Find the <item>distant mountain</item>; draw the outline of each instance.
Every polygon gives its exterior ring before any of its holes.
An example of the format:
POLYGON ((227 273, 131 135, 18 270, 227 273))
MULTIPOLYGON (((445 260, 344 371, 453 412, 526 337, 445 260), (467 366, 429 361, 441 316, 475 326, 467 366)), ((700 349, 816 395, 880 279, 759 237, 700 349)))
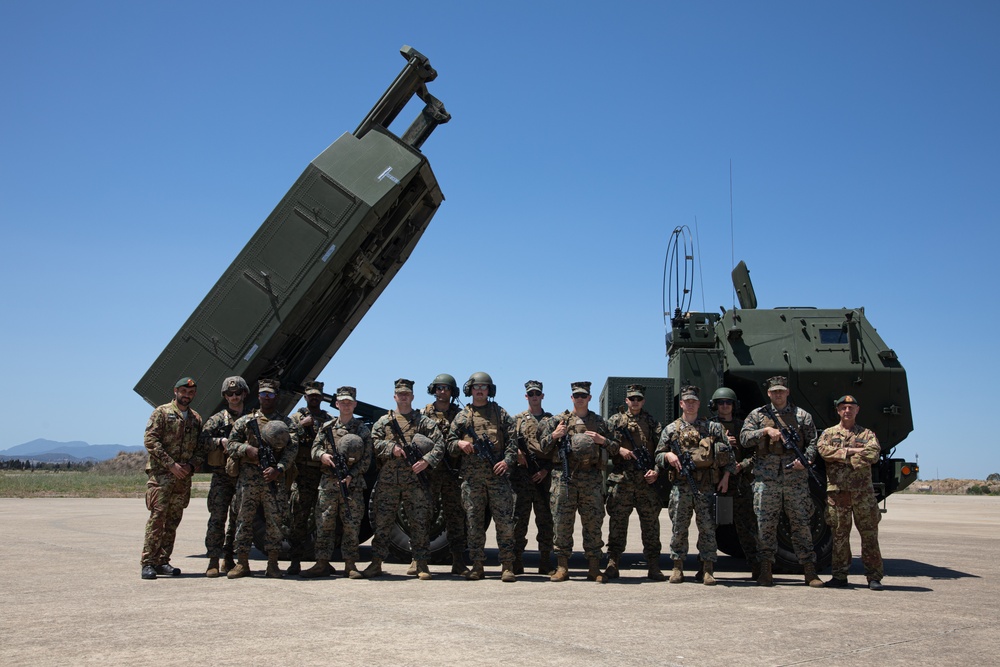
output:
POLYGON ((92 445, 82 441, 60 442, 43 439, 38 439, 0 451, 0 458, 30 459, 37 461, 78 461, 88 459, 98 461, 114 458, 121 451, 132 452, 145 450, 144 446, 130 446, 110 444, 92 445))

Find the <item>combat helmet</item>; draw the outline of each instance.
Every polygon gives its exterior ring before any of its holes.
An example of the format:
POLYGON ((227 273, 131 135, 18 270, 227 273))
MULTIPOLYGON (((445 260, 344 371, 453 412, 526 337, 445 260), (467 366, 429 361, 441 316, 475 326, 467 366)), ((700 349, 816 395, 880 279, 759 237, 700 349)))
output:
POLYGON ((346 433, 336 438, 335 447, 337 452, 346 458, 348 465, 352 465, 359 460, 360 460, 364 452, 364 442, 360 436, 352 433, 346 433))
POLYGON ((445 373, 441 373, 436 376, 432 382, 428 385, 427 390, 428 394, 435 395, 435 386, 441 384, 448 385, 451 389, 452 399, 458 398, 458 388, 456 379, 452 375, 445 373))
POLYGON ((261 436, 268 445, 275 449, 282 449, 287 446, 290 436, 287 425, 282 420, 270 420, 261 427, 261 436))
POLYGON ((496 393, 496 386, 488 373, 482 372, 474 372, 463 386, 463 392, 466 397, 472 396, 472 386, 475 384, 489 384, 488 396, 491 398, 495 397, 496 393))
POLYGON ((735 409, 739 409, 739 401, 734 390, 727 387, 721 387, 715 391, 712 396, 709 404, 709 408, 714 411, 716 410, 716 401, 719 399, 727 399, 733 401, 735 409))
POLYGON ((228 391, 241 391, 249 394, 249 388, 245 379, 240 376, 230 376, 225 379, 222 384, 221 393, 224 394, 228 391))

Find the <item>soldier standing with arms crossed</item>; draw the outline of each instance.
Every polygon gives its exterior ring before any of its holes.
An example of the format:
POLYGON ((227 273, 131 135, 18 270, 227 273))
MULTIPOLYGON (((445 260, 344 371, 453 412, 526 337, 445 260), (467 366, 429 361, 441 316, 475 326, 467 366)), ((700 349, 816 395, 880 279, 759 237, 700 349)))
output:
POLYGON ((290 545, 290 562, 287 572, 290 576, 301 573, 301 559, 309 533, 315 526, 316 504, 322 472, 320 463, 312 458, 312 444, 315 440, 320 426, 331 420, 331 415, 321 408, 324 383, 316 381, 304 383, 306 407, 298 409, 291 417, 291 424, 300 445, 293 468, 295 472, 288 475, 294 479, 291 489, 288 538, 290 545))
POLYGON ((205 541, 209 562, 205 575, 211 579, 226 573, 235 566, 234 558, 234 542, 237 508, 234 498, 236 493, 237 479, 226 471, 226 447, 235 421, 244 415, 244 406, 249 390, 245 380, 239 376, 225 378, 222 385, 222 395, 228 406, 205 421, 200 440, 206 453, 207 463, 213 472, 207 502, 209 514, 205 541), (224 558, 222 568, 219 562, 220 558, 224 558), (229 519, 228 529, 226 523, 227 515, 229 519))
POLYGON ((542 408, 542 401, 544 397, 542 381, 530 380, 525 384, 528 409, 514 417, 516 446, 518 451, 518 464, 511 474, 511 482, 515 496, 514 513, 515 520, 514 531, 515 554, 513 568, 514 574, 523 574, 523 553, 526 547, 531 512, 534 508, 539 554, 538 574, 552 575, 551 554, 553 543, 553 524, 550 505, 551 457, 546 458, 542 455, 538 439, 538 430, 541 421, 553 416, 542 408))
POLYGON ((659 469, 655 464, 652 470, 638 470, 634 454, 629 460, 620 455, 641 446, 646 449, 648 459, 652 461, 663 428, 644 408, 646 386, 636 384, 627 386, 625 407, 608 419, 608 425, 619 437, 620 453, 613 457, 614 469, 608 478, 609 488, 607 507, 609 518, 608 562, 604 577, 609 580, 619 577, 620 559, 626 548, 629 518, 634 507, 639 516, 643 553, 648 565, 647 578, 656 581, 666 580, 659 566, 661 550, 659 516, 662 506, 659 492, 655 485, 659 478, 659 469))
POLYGON ((474 581, 484 579, 485 545, 485 510, 488 503, 492 512, 502 569, 501 578, 502 582, 516 582, 516 577, 513 571, 514 547, 513 532, 513 494, 508 472, 516 466, 517 452, 513 430, 513 421, 507 412, 490 399, 495 396, 496 387, 488 373, 478 372, 472 374, 463 387, 465 395, 473 397, 471 403, 454 418, 448 437, 449 452, 461 456, 462 497, 467 519, 468 547, 473 566, 467 578, 474 581))
POLYGON ((772 568, 777 548, 777 528, 781 513, 785 512, 789 519, 792 542, 797 558, 803 567, 805 582, 812 587, 822 587, 823 583, 816 574, 816 559, 810 527, 813 504, 809 488, 807 472, 792 450, 786 448, 781 429, 785 428, 797 435, 803 454, 810 464, 815 460, 817 435, 813 419, 809 413, 790 402, 786 376, 776 376, 769 379, 767 392, 770 403, 755 409, 748 416, 741 430, 740 440, 745 449, 755 450, 754 477, 754 503, 759 529, 758 543, 760 568, 759 585, 773 586, 772 568))
POLYGON ((227 447, 228 456, 239 463, 240 473, 237 494, 240 505, 235 540, 237 565, 226 574, 230 580, 251 575, 248 559, 253 537, 253 527, 258 505, 263 505, 266 527, 265 550, 269 556, 265 575, 270 578, 280 578, 284 575, 277 564, 282 537, 282 523, 288 503, 283 475, 295 460, 298 447, 297 435, 290 428, 290 420, 276 411, 277 395, 280 385, 277 379, 262 379, 258 381, 260 407, 252 413, 241 417, 234 425, 227 447), (271 462, 262 470, 262 456, 272 451, 277 463, 271 462))
MULTIPOLYGON (((468 572, 464 562, 466 543, 465 511, 462 502, 459 474, 459 458, 446 453, 442 458, 442 462, 430 471, 431 489, 431 499, 440 499, 452 558, 451 574, 464 575, 468 572)), ((424 407, 423 414, 435 420, 443 436, 447 437, 452 422, 460 410, 455 401, 458 395, 458 387, 455 378, 449 374, 438 374, 428 388, 428 393, 434 396, 435 400, 424 407)), ((410 567, 416 569, 415 560, 410 567)))
POLYGON ((382 464, 372 500, 374 515, 374 535, 372 543, 372 561, 362 573, 366 579, 382 575, 382 562, 389 554, 389 535, 401 503, 405 508, 409 523, 412 554, 417 563, 417 577, 423 581, 431 578, 427 563, 432 502, 427 471, 440 463, 444 453, 444 439, 434 420, 412 408, 414 381, 400 378, 394 383, 394 398, 397 409, 382 416, 375 424, 372 431, 375 456, 382 464), (412 464, 408 459, 406 448, 417 447, 420 454, 412 464))
POLYGON ((827 502, 826 519, 833 532, 832 578, 826 583, 827 587, 848 588, 848 576, 851 560, 850 536, 852 516, 861 538, 861 555, 869 590, 882 591, 883 564, 878 541, 878 526, 880 515, 872 482, 871 466, 879 460, 881 448, 874 432, 856 423, 860 407, 854 396, 846 395, 834 401, 840 420, 839 424, 825 430, 820 437, 817 448, 826 463, 827 481, 827 502))
POLYGON ((189 407, 197 392, 196 382, 189 376, 175 382, 173 402, 156 407, 146 425, 144 444, 150 455, 145 469, 148 476, 146 496, 146 505, 151 514, 146 524, 141 564, 141 579, 156 579, 157 575, 178 576, 182 572, 169 564, 179 523, 190 499, 191 476, 202 464, 202 454, 199 440, 202 424, 201 416, 189 407))

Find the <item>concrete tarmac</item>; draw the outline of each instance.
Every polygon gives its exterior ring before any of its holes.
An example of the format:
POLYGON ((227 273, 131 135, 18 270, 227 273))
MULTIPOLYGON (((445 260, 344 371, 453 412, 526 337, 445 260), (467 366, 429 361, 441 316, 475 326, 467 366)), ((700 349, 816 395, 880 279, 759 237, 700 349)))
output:
MULTIPOLYGON (((0 499, 0 665, 313 665, 606 665, 894 665, 995 664, 1000 658, 998 632, 1000 498, 902 495, 891 497, 879 531, 886 572, 885 592, 865 588, 856 533, 850 590, 810 589, 798 575, 778 575, 775 588, 759 588, 747 579, 743 561, 721 555, 717 570, 720 585, 654 583, 644 578, 637 518, 633 516, 623 578, 604 585, 585 581, 585 561, 578 552, 571 562, 571 581, 557 584, 534 572, 538 562, 533 551, 526 560, 527 573, 514 584, 500 583, 493 535, 486 581, 472 582, 448 574, 449 566, 431 566, 434 580, 423 582, 404 575, 406 564, 387 564, 389 575, 376 580, 322 579, 206 579, 203 541, 207 517, 204 499, 193 499, 180 527, 172 563, 184 571, 181 577, 141 581, 139 558, 147 513, 142 499, 0 499)), ((671 525, 664 510, 661 521, 665 553, 671 525)), ((692 575, 697 559, 691 554, 686 561, 692 575)), ((256 572, 264 561, 250 561, 256 572)))

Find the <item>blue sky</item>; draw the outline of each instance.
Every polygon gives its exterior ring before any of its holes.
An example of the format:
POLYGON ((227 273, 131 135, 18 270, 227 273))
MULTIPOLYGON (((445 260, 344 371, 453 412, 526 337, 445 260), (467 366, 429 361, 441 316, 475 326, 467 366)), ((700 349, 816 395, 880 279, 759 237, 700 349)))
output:
MULTIPOLYGON (((358 123, 404 64, 397 50, 406 43, 425 53, 440 75, 430 88, 454 117, 423 146, 447 198, 411 258, 321 376, 329 385, 354 384, 365 401, 387 405, 397 376, 425 384, 438 373, 490 372, 499 386, 498 401, 513 412, 523 409, 523 381, 544 380, 549 410, 568 408, 569 381, 591 379, 598 392, 607 375, 665 375, 661 297, 663 261, 672 228, 697 223, 700 266, 694 308, 730 307, 732 253, 749 264, 761 306, 861 307, 908 371, 915 429, 896 454, 919 459, 923 477, 978 477, 1000 470, 1000 456, 985 404, 998 371, 995 306, 1000 130, 1000 5, 990 2, 801 2, 435 3, 432 8, 393 1, 380 3, 8 2, 0 4, 0 222, 3 232, 3 398, 10 415, 0 450, 37 438, 139 445, 150 407, 131 389, 311 159, 358 123), (734 238, 730 237, 730 161, 732 166, 734 238)), ((408 109, 397 122, 403 130, 415 111, 408 109)))

